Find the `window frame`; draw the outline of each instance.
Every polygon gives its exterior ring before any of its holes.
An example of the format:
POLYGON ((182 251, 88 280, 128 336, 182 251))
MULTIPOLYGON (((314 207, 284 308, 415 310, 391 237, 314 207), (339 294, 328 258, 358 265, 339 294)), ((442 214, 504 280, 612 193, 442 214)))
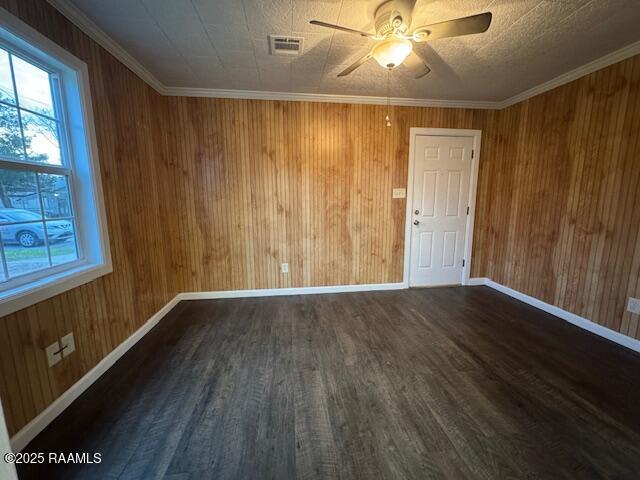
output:
MULTIPOLYGON (((15 106, 8 103, 0 102, 2 104, 17 110, 19 116, 21 110, 34 115, 39 115, 54 120, 57 124, 57 129, 61 164, 59 165, 29 161, 24 144, 23 161, 0 155, 0 168, 33 172, 36 176, 37 193, 44 218, 32 221, 17 221, 1 222, 0 227, 18 224, 41 224, 45 231, 44 241, 46 246, 48 259, 51 264, 50 244, 47 234, 47 222, 58 220, 69 220, 74 226, 74 239, 76 246, 76 260, 29 272, 9 278, 7 264, 5 257, 4 247, 0 249, 0 261, 7 277, 5 281, 0 282, 0 298, 7 291, 63 271, 72 269, 85 263, 84 256, 84 238, 81 233, 82 227, 78 226, 75 215, 76 205, 74 190, 76 180, 73 175, 73 168, 74 162, 68 147, 69 144, 65 103, 62 88, 61 74, 58 70, 44 64, 37 59, 33 59, 0 38, 0 47, 11 55, 44 71, 49 75, 49 80, 54 116, 42 115, 31 109, 21 106, 12 60, 10 64, 15 101, 15 106), (68 217, 57 217, 51 220, 44 217, 44 206, 42 202, 42 192, 38 174, 52 174, 66 177, 72 215, 68 217)), ((24 131, 23 122, 20 118, 20 131, 24 131)), ((26 134, 22 133, 23 141, 26 134)))
POLYGON ((52 98, 56 119, 59 123, 58 133, 61 152, 61 165, 54 165, 0 158, 0 167, 22 169, 40 173, 64 174, 67 178, 75 233, 78 260, 18 276, 3 282, 0 294, 0 317, 9 314, 76 287, 112 272, 112 267, 100 172, 87 65, 82 61, 0 7, 0 46, 20 58, 48 72, 52 89, 52 98))

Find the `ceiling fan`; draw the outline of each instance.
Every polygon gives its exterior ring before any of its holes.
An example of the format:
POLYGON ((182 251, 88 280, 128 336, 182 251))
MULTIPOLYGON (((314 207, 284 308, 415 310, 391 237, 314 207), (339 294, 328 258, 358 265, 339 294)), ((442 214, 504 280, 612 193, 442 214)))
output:
POLYGON ((431 71, 421 57, 414 51, 412 42, 425 42, 437 39, 485 32, 489 28, 493 15, 489 12, 418 27, 409 33, 412 17, 412 13, 417 0, 388 0, 381 4, 374 13, 376 34, 311 19, 310 24, 334 29, 363 36, 377 41, 371 51, 343 71, 339 73, 338 77, 346 76, 372 58, 376 60, 382 67, 390 70, 400 65, 406 60, 409 67, 415 69, 415 79, 422 78, 431 71))

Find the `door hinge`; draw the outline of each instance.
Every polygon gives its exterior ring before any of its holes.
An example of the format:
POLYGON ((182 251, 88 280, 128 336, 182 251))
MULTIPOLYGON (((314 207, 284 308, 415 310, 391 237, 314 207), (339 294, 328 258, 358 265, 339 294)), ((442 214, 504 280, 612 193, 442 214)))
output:
POLYGON ((469 215, 470 209, 469 205, 468 207, 467 205, 466 214, 469 215))
POLYGON ((472 150, 471 154, 472 153, 471 157, 473 160, 474 156, 474 152, 475 152, 473 148, 472 150))
POLYGON ((465 259, 463 259, 462 264, 463 268, 465 265, 465 259))

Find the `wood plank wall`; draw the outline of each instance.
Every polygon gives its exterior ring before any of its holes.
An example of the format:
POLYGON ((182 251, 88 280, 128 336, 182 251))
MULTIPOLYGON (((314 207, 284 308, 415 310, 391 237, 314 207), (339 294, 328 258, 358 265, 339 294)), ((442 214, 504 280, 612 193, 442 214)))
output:
POLYGON ((640 294, 639 200, 638 193, 639 59, 625 62, 501 112, 395 107, 392 112, 393 127, 384 127, 385 108, 378 106, 161 97, 42 0, 0 0, 1 5, 85 61, 89 67, 114 269, 115 273, 0 320, 0 390, 10 432, 15 433, 145 322, 178 292, 393 282, 402 281, 404 200, 392 200, 391 189, 406 184, 409 127, 472 128, 484 130, 472 271, 638 338, 638 319, 624 314, 623 302, 628 294, 640 294), (77 337, 78 352, 49 370, 42 348, 72 329, 77 337), (290 263, 289 275, 279 273, 279 263, 290 263))
POLYGON ((188 291, 393 282, 401 281, 402 273, 404 200, 391 200, 392 188, 406 184, 409 127, 414 126, 472 128, 485 113, 470 110, 397 108, 392 111, 393 128, 384 127, 385 108, 377 106, 174 98, 161 97, 42 0, 0 0, 0 5, 88 63, 114 268, 114 273, 37 305, 0 319, 0 390, 11 435, 17 432, 161 308, 177 292, 188 291), (78 352, 51 368, 47 368, 44 347, 73 329, 78 352), (281 260, 290 262, 290 275, 284 276, 278 272, 281 260))
POLYGON ((484 129, 472 271, 474 276, 482 276, 557 306, 631 337, 640 338, 639 316, 625 312, 628 296, 640 297, 640 56, 636 56, 502 111, 490 112, 484 129))
POLYGON ((44 409, 130 335, 176 294, 167 284, 163 262, 167 230, 158 219, 159 204, 158 183, 154 162, 157 156, 153 139, 154 105, 161 97, 134 74, 82 33, 42 0, 0 0, 0 5, 68 50, 88 64, 114 270, 112 274, 16 313, 0 319, 0 390, 9 431, 12 435, 44 409), (70 331, 75 333, 77 352, 50 369, 43 348, 70 331))
POLYGON ((386 107, 381 106, 175 97, 168 100, 162 120, 169 119, 163 164, 171 184, 166 186, 181 201, 162 216, 177 218, 177 233, 169 237, 172 265, 172 281, 179 291, 200 291, 402 282, 403 264, 405 200, 392 198, 392 188, 406 186, 409 127, 475 128, 487 112, 460 109, 392 108, 392 128, 385 127, 386 107), (281 262, 289 262, 289 274, 280 273, 281 262))

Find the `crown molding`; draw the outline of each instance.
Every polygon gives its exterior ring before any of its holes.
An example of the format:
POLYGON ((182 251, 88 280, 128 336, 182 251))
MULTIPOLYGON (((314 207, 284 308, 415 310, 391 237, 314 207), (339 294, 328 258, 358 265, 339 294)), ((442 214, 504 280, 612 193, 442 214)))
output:
POLYGON ((78 28, 90 37, 159 93, 164 95, 165 86, 150 72, 123 48, 73 4, 68 0, 47 0, 47 2, 57 10, 78 28))
MULTIPOLYGON (((320 102, 382 105, 387 104, 387 98, 371 96, 276 92, 249 90, 217 89, 181 87, 167 87, 73 4, 68 0, 46 0, 69 20, 162 95, 238 99, 320 102)), ((490 109, 501 110, 580 78, 601 69, 636 55, 640 54, 640 40, 534 87, 501 101, 449 100, 391 97, 390 104, 397 106, 490 109)))
MULTIPOLYGON (((204 97, 219 98, 267 100, 337 103, 381 105, 386 105, 388 101, 387 97, 355 95, 324 94, 280 92, 249 90, 167 87, 164 94, 172 96, 204 97)), ((458 108, 481 109, 496 109, 499 102, 483 101, 453 100, 425 99, 395 97, 389 99, 390 104, 398 106, 458 108)))
POLYGON ((640 40, 588 63, 520 93, 506 99, 506 100, 497 103, 497 109, 503 109, 541 94, 578 79, 599 70, 634 56, 640 54, 640 40))

